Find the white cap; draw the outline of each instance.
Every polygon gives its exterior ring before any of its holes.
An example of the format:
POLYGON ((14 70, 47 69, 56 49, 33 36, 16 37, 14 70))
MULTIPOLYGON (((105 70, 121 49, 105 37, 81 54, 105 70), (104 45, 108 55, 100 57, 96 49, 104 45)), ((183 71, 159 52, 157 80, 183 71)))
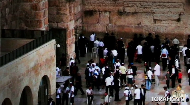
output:
POLYGON ((138 85, 136 85, 134 86, 138 88, 138 85))
POLYGON ((69 83, 72 84, 72 82, 69 83))

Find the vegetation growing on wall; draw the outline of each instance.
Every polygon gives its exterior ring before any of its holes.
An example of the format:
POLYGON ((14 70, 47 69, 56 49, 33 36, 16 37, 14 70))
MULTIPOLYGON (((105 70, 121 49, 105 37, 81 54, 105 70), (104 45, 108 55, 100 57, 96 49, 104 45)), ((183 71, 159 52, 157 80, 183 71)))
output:
POLYGON ((66 0, 66 2, 74 2, 76 0, 66 0))

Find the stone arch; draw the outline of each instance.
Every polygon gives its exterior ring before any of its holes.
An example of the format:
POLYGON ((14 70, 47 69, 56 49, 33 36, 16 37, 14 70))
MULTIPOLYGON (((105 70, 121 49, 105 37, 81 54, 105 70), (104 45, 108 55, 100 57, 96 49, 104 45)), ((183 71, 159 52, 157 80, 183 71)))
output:
POLYGON ((29 86, 25 86, 25 87, 22 92, 21 94, 20 101, 19 105, 33 105, 33 98, 31 88, 29 86))
POLYGON ((38 103, 41 105, 47 105, 48 104, 47 101, 48 103, 48 98, 52 96, 48 95, 51 94, 51 87, 49 77, 46 75, 44 75, 41 80, 39 85, 38 96, 38 103))
POLYGON ((9 98, 5 98, 3 102, 2 101, 2 105, 12 105, 12 103, 10 99, 9 98))

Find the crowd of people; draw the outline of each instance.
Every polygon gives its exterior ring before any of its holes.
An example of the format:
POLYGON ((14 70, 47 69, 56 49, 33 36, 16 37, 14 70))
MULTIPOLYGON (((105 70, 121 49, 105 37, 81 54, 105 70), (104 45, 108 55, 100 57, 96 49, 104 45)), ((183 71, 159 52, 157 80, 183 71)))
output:
MULTIPOLYGON (((168 72, 165 74, 166 86, 162 88, 164 88, 165 92, 165 97, 169 97, 171 93, 166 89, 174 88, 177 86, 181 86, 181 82, 183 78, 179 53, 180 48, 179 47, 180 41, 175 37, 171 42, 167 37, 164 43, 161 43, 159 35, 155 35, 155 39, 150 32, 147 37, 144 38, 142 34, 135 34, 133 39, 128 43, 127 48, 125 45, 121 37, 118 40, 112 32, 110 36, 107 32, 104 38, 102 39, 97 38, 96 34, 92 33, 89 38, 89 42, 85 37, 81 35, 77 44, 78 48, 76 52, 78 63, 80 64, 79 56, 84 57, 86 53, 86 46, 91 53, 93 48, 96 48, 99 57, 99 61, 95 62, 91 58, 86 64, 85 75, 87 92, 83 91, 82 87, 81 74, 77 71, 79 71, 76 60, 71 57, 69 65, 63 72, 57 67, 56 71, 57 75, 69 76, 69 75, 73 76, 70 83, 65 83, 64 86, 58 86, 56 99, 57 105, 64 105, 65 100, 67 105, 68 105, 68 98, 70 98, 70 103, 74 104, 74 98, 77 94, 78 90, 80 90, 82 96, 86 93, 88 102, 89 105, 93 104, 93 90, 97 89, 98 91, 101 89, 105 89, 105 102, 102 104, 108 105, 112 98, 115 98, 114 101, 120 101, 119 92, 121 88, 125 88, 124 94, 126 102, 126 105, 129 105, 129 101, 134 100, 134 105, 145 105, 146 92, 152 89, 151 85, 159 86, 160 82, 161 70, 168 72), (137 68, 134 64, 134 62, 143 63, 144 65, 144 69, 145 83, 141 84, 136 84, 135 80, 137 73, 137 68), (128 62, 125 62, 125 56, 127 52, 127 56, 128 62), (179 82, 176 86, 176 79, 179 82), (61 93, 63 93, 61 102, 61 93), (162 63, 162 67, 160 66, 160 62, 162 63), (171 86, 169 85, 171 81, 171 86)), ((185 44, 182 50, 181 49, 184 59, 184 65, 189 76, 189 86, 190 84, 190 35, 187 40, 187 44, 185 44)), ((178 105, 178 103, 172 102, 172 105, 178 105)), ((169 105, 169 103, 165 101, 165 105, 169 105)))

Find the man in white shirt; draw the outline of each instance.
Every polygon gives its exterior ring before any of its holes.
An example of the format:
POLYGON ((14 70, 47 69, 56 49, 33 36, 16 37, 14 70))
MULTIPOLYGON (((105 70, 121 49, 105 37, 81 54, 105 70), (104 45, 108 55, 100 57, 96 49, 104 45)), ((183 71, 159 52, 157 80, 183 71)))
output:
POLYGON ((105 79, 106 87, 106 93, 108 93, 108 88, 111 95, 111 91, 113 79, 111 76, 111 73, 110 76, 105 79))
POLYGON ((102 38, 99 43, 99 47, 104 47, 104 42, 103 44, 102 38))
POLYGON ((173 41, 171 42, 173 43, 175 48, 177 48, 179 44, 179 40, 175 37, 173 41))
POLYGON ((168 51, 164 45, 163 48, 161 52, 161 56, 160 57, 162 58, 162 62, 163 70, 165 70, 167 66, 168 54, 169 54, 168 51))
POLYGON ((137 60, 140 64, 141 63, 142 57, 142 46, 140 44, 136 47, 138 58, 137 56, 137 60))
POLYGON ((132 94, 130 90, 129 91, 129 87, 125 87, 124 94, 126 102, 126 105, 129 105, 129 95, 132 94))
POLYGON ((70 95, 69 93, 70 99, 70 103, 73 105, 74 103, 74 87, 71 81, 70 83, 70 95))
POLYGON ((114 66, 116 70, 117 65, 119 68, 121 65, 119 61, 119 59, 117 59, 114 65, 114 66))
POLYGON ((141 98, 141 94, 140 96, 141 92, 143 96, 143 89, 139 89, 137 85, 135 85, 134 96, 134 105, 138 105, 136 104, 141 105, 142 105, 141 98))
POLYGON ((113 59, 113 64, 114 64, 117 58, 118 52, 117 54, 117 50, 113 49, 112 51, 113 59))
POLYGON ((93 100, 93 92, 92 87, 88 87, 90 88, 86 90, 86 94, 88 98, 88 99, 87 102, 88 100, 88 105, 92 105, 91 104, 93 100))
POLYGON ((187 45, 184 45, 183 49, 182 47, 182 53, 184 58, 184 62, 185 66, 187 65, 186 62, 186 55, 185 51, 187 50, 187 45))
POLYGON ((151 89, 151 81, 153 73, 152 72, 150 68, 147 72, 147 76, 146 85, 146 89, 149 90, 151 89))
POLYGON ((106 56, 107 56, 108 51, 106 47, 103 52, 103 55, 106 56))
POLYGON ((131 67, 131 65, 128 66, 127 75, 129 87, 131 87, 133 83, 133 71, 131 67))
POLYGON ((74 57, 70 58, 70 63, 69 61, 70 67, 72 62, 74 65, 75 61, 73 58, 74 57))
POLYGON ((89 45, 90 49, 89 47, 90 52, 92 52, 92 49, 94 45, 95 37, 95 33, 93 32, 90 36, 90 47, 89 45))
MULTIPOLYGON (((167 86, 162 87, 164 88, 165 92, 164 97, 168 97, 168 99, 170 94, 168 90, 167 91, 167 86)), ((165 105, 169 105, 168 101, 165 101, 165 105)))
POLYGON ((156 61, 156 64, 154 68, 154 73, 155 79, 155 83, 158 87, 159 84, 159 80, 160 72, 160 66, 156 61))

